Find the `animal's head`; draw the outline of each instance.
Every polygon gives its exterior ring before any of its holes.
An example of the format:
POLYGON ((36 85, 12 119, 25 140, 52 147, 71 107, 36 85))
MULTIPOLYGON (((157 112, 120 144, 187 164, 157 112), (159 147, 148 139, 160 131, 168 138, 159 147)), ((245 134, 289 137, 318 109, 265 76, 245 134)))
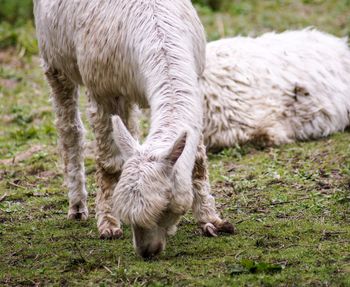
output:
POLYGON ((112 117, 114 140, 124 160, 121 176, 113 195, 113 213, 118 218, 132 226, 134 248, 139 255, 145 258, 149 258, 154 256, 164 250, 166 242, 166 235, 176 232, 176 225, 182 214, 177 213, 171 208, 173 201, 173 188, 172 175, 174 166, 184 150, 186 143, 186 133, 184 133, 170 146, 166 150, 156 154, 150 154, 142 150, 142 148, 138 143, 131 135, 118 116, 112 117))

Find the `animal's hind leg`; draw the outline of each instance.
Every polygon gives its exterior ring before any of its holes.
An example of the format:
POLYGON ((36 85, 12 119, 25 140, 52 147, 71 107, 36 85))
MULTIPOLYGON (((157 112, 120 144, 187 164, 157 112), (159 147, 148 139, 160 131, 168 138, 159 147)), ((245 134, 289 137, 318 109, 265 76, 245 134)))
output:
POLYGON ((69 206, 68 219, 80 219, 85 220, 88 218, 87 199, 87 192, 85 186, 85 173, 83 156, 84 142, 84 128, 80 116, 78 104, 78 87, 62 73, 55 69, 47 68, 45 73, 52 90, 52 98, 56 116, 56 125, 59 135, 59 144, 64 164, 65 182, 68 187, 69 206))
MULTIPOLYGON (((129 109, 111 99, 109 104, 105 104, 103 105, 96 102, 96 96, 89 93, 90 108, 89 109, 89 116, 96 139, 97 151, 96 161, 97 165, 97 180, 99 187, 96 198, 96 211, 97 225, 101 239, 115 239, 122 236, 121 221, 112 214, 112 194, 120 177, 123 160, 118 149, 117 148, 112 137, 112 127, 111 116, 115 114, 119 115, 124 121, 128 125, 130 126, 129 109)), ((135 133, 138 129, 134 126, 133 126, 135 133)))
POLYGON ((194 169, 193 172, 193 183, 194 199, 192 209, 195 217, 202 229, 204 234, 208 236, 217 236, 217 234, 222 232, 227 233, 234 233, 234 228, 231 223, 222 220, 218 214, 215 207, 215 201, 213 197, 210 193, 210 189, 206 151, 206 150, 202 140, 197 151, 194 169))

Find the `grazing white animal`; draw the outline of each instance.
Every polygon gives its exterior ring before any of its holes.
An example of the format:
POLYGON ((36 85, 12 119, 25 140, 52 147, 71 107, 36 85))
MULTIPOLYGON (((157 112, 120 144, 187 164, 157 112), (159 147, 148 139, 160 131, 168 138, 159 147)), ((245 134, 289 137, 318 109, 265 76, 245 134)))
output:
POLYGON ((180 217, 192 206, 194 215, 206 234, 215 236, 219 231, 233 232, 232 225, 220 219, 215 209, 214 198, 210 195, 205 150, 201 140, 203 99, 198 88, 198 77, 203 71, 205 60, 205 38, 203 28, 189 0, 100 1, 86 0, 34 0, 34 12, 40 51, 46 76, 52 89, 52 97, 57 117, 57 126, 65 167, 65 174, 69 192, 69 218, 87 219, 88 215, 83 158, 83 138, 84 130, 78 110, 78 85, 86 85, 90 108, 89 113, 97 144, 97 175, 100 188, 97 195, 96 206, 97 224, 101 238, 119 238, 122 234, 120 220, 132 224, 134 244, 137 253, 144 257, 154 256, 164 249, 166 235, 174 232, 180 217), (142 145, 129 133, 136 130, 132 110, 135 105, 149 106, 151 110, 151 123, 149 135, 142 145), (112 115, 117 115, 111 120, 112 115))
POLYGON ((205 98, 204 115, 205 113, 204 130, 205 142, 208 148, 214 150, 248 142, 264 146, 278 145, 295 141, 313 139, 327 136, 337 131, 343 131, 350 123, 350 50, 347 45, 347 39, 340 39, 328 34, 311 29, 306 29, 299 31, 288 31, 280 34, 268 33, 257 38, 241 37, 220 40, 207 44, 206 68, 200 81, 200 88, 205 98))

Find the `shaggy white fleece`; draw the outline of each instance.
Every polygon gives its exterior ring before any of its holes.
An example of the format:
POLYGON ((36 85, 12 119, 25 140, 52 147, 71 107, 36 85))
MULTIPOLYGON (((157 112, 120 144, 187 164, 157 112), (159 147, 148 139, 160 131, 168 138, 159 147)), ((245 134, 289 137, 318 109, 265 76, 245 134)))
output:
POLYGON ((327 136, 337 131, 342 131, 350 124, 350 51, 347 45, 347 39, 341 39, 325 33, 310 28, 299 31, 288 31, 280 34, 268 33, 257 38, 239 37, 212 42, 207 45, 207 59, 206 68, 200 83, 200 87, 205 96, 205 110, 204 135, 206 144, 209 149, 219 149, 249 142, 264 146, 276 145, 301 140, 313 139, 327 136))

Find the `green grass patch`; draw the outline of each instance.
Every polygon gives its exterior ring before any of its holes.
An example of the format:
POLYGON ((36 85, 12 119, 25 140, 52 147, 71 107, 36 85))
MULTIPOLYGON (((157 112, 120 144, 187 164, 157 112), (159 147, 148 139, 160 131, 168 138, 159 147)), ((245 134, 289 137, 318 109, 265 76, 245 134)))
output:
MULTIPOLYGON (((97 188, 94 177, 95 167, 93 159, 86 159, 87 183, 91 216, 87 222, 73 222, 66 220, 68 205, 66 188, 63 183, 62 168, 57 147, 57 139, 48 88, 43 77, 38 58, 28 56, 35 52, 19 41, 21 35, 31 43, 35 43, 32 24, 14 26, 1 22, 0 27, 0 39, 5 39, 13 48, 0 51, 0 282, 1 286, 290 286, 350 286, 350 191, 350 133, 338 133, 328 138, 261 150, 248 146, 227 149, 217 154, 209 154, 212 191, 216 198, 218 210, 237 227, 237 235, 207 238, 201 235, 191 214, 187 214, 181 221, 178 233, 168 241, 166 251, 156 260, 144 262, 134 254, 129 227, 124 226, 124 238, 114 241, 99 241, 94 216, 94 198, 97 188)), ((239 34, 258 34, 271 29, 280 31, 312 25, 340 36, 348 35, 350 30, 350 1, 250 1, 219 1, 217 8, 209 1, 197 7, 210 39, 239 34)), ((84 95, 81 99, 82 111, 87 102, 84 95)), ((148 129, 145 121, 142 128, 148 129)), ((89 131, 88 138, 93 139, 89 131)))

